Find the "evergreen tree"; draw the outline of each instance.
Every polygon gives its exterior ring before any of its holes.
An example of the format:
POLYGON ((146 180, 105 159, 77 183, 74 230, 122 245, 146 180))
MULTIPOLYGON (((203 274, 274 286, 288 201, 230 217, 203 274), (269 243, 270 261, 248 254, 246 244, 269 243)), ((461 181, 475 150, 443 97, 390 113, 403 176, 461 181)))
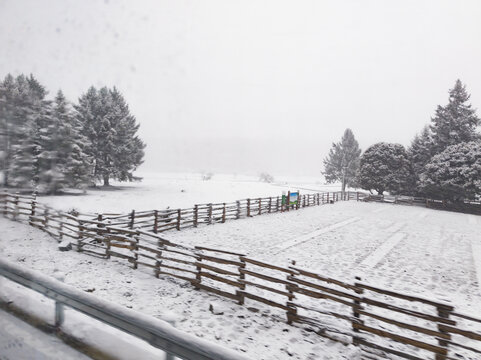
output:
POLYGON ((449 91, 449 102, 445 107, 438 106, 435 115, 432 119, 432 123, 431 128, 434 146, 434 153, 438 154, 451 145, 472 141, 478 138, 479 134, 476 131, 477 126, 479 125, 480 121, 471 105, 467 103, 470 97, 461 81, 458 79, 455 84, 454 88, 449 91))
POLYGON ((410 158, 415 172, 418 177, 424 170, 425 165, 428 163, 433 155, 434 149, 433 141, 431 132, 429 126, 426 125, 420 134, 416 135, 411 144, 408 150, 408 154, 410 158))
POLYGON ((421 176, 421 188, 426 195, 447 200, 457 201, 466 199, 475 200, 477 196, 481 196, 481 140, 453 145, 446 148, 442 153, 435 155, 425 167, 425 171, 421 176))
POLYGON ((136 134, 139 127, 129 109, 123 97, 117 89, 108 90, 105 86, 98 91, 92 86, 80 99, 77 108, 78 118, 82 125, 84 133, 90 141, 91 145, 87 149, 88 154, 94 159, 94 179, 103 181, 104 186, 108 186, 111 178, 121 181, 133 180, 133 172, 142 162, 145 145, 136 134))
POLYGON ((41 129, 42 151, 40 155, 40 170, 39 183, 41 187, 41 191, 49 193, 55 193, 67 187, 84 187, 88 182, 90 175, 90 160, 83 149, 89 141, 81 134, 81 129, 77 119, 73 116, 68 103, 63 93, 59 91, 56 96, 54 102, 51 107, 51 112, 50 121, 46 121, 41 129))
POLYGON ((8 120, 9 154, 7 154, 6 185, 11 185, 19 187, 35 187, 38 183, 41 166, 40 161, 42 149, 42 131, 45 121, 48 121, 49 113, 49 102, 45 100, 47 92, 33 76, 27 77, 20 75, 15 80, 12 95, 9 102, 11 111, 8 120))
POLYGON ((415 177, 410 160, 403 146, 399 144, 393 144, 381 142, 373 145, 366 150, 361 157, 358 180, 361 187, 369 191, 374 190, 381 196, 385 190, 393 194, 411 194, 415 185, 415 177))
POLYGON ((339 181, 342 183, 342 191, 345 191, 346 186, 356 186, 356 176, 359 165, 361 151, 357 142, 351 129, 346 129, 340 142, 336 143, 333 143, 328 156, 324 160, 324 169, 323 173, 328 183, 331 183, 339 181))

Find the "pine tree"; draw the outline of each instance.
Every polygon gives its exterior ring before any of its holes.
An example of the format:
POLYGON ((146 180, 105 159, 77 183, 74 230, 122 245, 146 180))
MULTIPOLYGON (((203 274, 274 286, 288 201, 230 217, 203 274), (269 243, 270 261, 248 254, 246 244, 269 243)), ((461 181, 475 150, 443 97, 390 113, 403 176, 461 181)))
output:
POLYGON ((76 118, 72 114, 67 101, 63 94, 60 90, 56 96, 54 102, 51 107, 51 113, 49 118, 43 124, 41 131, 41 141, 40 168, 39 183, 41 191, 49 193, 55 193, 67 187, 84 187, 88 182, 90 174, 90 161, 83 149, 88 142, 85 137, 81 134, 81 129, 76 118))
POLYGON ((342 183, 342 191, 345 191, 346 186, 356 186, 356 177, 359 164, 361 151, 357 142, 351 129, 346 129, 340 142, 336 143, 333 143, 328 156, 324 160, 324 169, 323 173, 328 183, 331 183, 339 181, 342 183))
POLYGON ((40 161, 42 149, 42 129, 46 120, 49 115, 49 102, 45 100, 46 91, 32 75, 28 78, 23 75, 19 75, 15 80, 15 84, 10 102, 12 111, 9 120, 9 142, 10 140, 7 174, 7 184, 19 187, 36 187, 38 183, 40 171, 40 161))
POLYGON ((133 179, 133 172, 142 162, 145 145, 136 134, 139 126, 136 122, 135 117, 131 115, 125 100, 117 89, 110 90, 105 87, 97 91, 93 86, 79 99, 79 103, 76 107, 79 120, 83 127, 83 131, 91 143, 87 150, 88 154, 94 159, 94 179, 103 181, 104 186, 108 186, 111 178, 123 181, 133 179))
POLYGON ((434 150, 434 146, 431 132, 429 126, 426 125, 420 134, 416 135, 411 144, 408 150, 408 154, 410 158, 415 172, 418 177, 424 170, 425 165, 428 163, 433 155, 434 150))
POLYGON ((410 160, 403 146, 399 144, 393 144, 381 142, 373 145, 366 150, 361 157, 358 180, 361 187, 369 191, 374 190, 381 196, 386 190, 393 194, 409 194, 413 192, 415 184, 415 177, 410 160))
POLYGON ((458 144, 462 142, 468 142, 476 139, 480 136, 476 131, 477 126, 479 125, 480 121, 471 105, 467 103, 470 97, 461 81, 458 79, 455 84, 454 88, 449 91, 449 102, 445 107, 440 106, 436 109, 436 113, 432 120, 431 128, 434 146, 434 151, 436 154, 445 150, 448 146, 458 144))

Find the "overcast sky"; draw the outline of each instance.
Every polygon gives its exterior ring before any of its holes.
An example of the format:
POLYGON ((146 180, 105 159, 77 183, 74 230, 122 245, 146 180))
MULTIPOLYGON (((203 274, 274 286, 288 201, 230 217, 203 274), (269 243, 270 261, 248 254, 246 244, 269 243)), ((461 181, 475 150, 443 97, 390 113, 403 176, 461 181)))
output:
POLYGON ((319 1, 232 1, 170 0, 134 1, 0 0, 0 78, 8 74, 33 73, 53 94, 60 88, 74 103, 90 85, 119 87, 141 125, 140 134, 147 144, 144 171, 205 171, 255 174, 265 170, 274 174, 318 174, 332 142, 340 139, 345 128, 351 128, 363 149, 378 141, 397 142, 407 146, 415 134, 429 121, 437 105, 447 103, 449 90, 458 77, 466 84, 475 108, 481 107, 481 1, 387 1, 319 1))

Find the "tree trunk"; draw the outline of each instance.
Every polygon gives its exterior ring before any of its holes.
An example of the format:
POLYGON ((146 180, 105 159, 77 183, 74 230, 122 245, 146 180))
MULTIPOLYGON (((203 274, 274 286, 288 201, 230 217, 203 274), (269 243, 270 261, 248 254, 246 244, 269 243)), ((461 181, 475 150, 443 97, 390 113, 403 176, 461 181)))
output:
POLYGON ((103 186, 107 186, 111 185, 109 183, 109 175, 103 175, 103 186))

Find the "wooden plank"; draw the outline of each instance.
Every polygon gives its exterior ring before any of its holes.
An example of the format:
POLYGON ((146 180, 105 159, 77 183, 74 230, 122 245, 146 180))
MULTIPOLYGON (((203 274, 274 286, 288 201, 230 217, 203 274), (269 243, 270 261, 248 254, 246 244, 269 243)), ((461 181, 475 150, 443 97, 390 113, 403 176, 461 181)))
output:
POLYGON ((237 273, 220 268, 210 265, 199 262, 194 262, 195 266, 198 267, 210 270, 221 274, 235 276, 239 276, 239 273, 237 273))
POLYGON ((245 254, 238 253, 229 251, 216 249, 200 246, 195 246, 195 249, 201 250, 205 250, 209 251, 216 252, 233 255, 240 256, 245 256, 245 254))
POLYGON ((293 282, 319 290, 335 295, 342 297, 348 298, 352 300, 360 300, 359 297, 353 294, 346 293, 342 291, 315 284, 310 282, 305 281, 292 276, 288 276, 287 279, 293 282))
POLYGON ((159 268, 166 268, 174 270, 179 271, 190 273, 196 275, 194 274, 198 274, 194 271, 185 269, 168 265, 167 265, 164 263, 163 263, 159 265, 159 268))
POLYGON ((199 253, 198 256, 204 260, 223 264, 227 264, 231 265, 240 266, 242 265, 242 262, 226 259, 209 256, 202 254, 199 253))
POLYGON ((265 290, 279 294, 284 296, 291 297, 292 297, 292 294, 288 292, 276 289, 263 285, 248 281, 243 279, 239 279, 238 281, 242 284, 249 285, 265 290))
POLYGON ((399 312, 408 315, 440 323, 451 325, 456 325, 456 322, 452 320, 422 313, 417 311, 407 309, 392 305, 388 304, 375 300, 370 299, 368 298, 362 297, 361 300, 363 303, 379 307, 391 310, 395 312, 399 312))
POLYGON ((256 301, 261 302, 274 307, 280 308, 286 311, 290 310, 286 305, 275 302, 247 292, 240 290, 242 291, 238 291, 243 294, 244 297, 249 298, 256 301))
POLYGON ((202 277, 206 277, 216 281, 225 283, 226 284, 240 288, 244 287, 240 284, 235 280, 233 280, 221 277, 208 272, 202 272, 201 270, 200 274, 202 277))
POLYGON ((180 263, 192 266, 196 266, 196 263, 194 262, 189 261, 175 258, 168 257, 160 255, 158 255, 157 258, 160 259, 173 262, 180 263))
POLYGON ((208 286, 196 281, 192 281, 194 286, 199 288, 216 294, 221 296, 229 298, 234 300, 239 301, 239 297, 237 294, 233 294, 208 286))
POLYGON ((465 330, 460 329, 449 326, 442 324, 438 325, 440 329, 449 333, 458 334, 469 338, 474 340, 481 341, 481 334, 476 333, 471 331, 465 330))
POLYGON ((346 288, 352 290, 359 290, 356 286, 342 282, 338 280, 322 276, 317 274, 297 267, 289 266, 290 269, 292 269, 296 270, 299 274, 317 279, 325 282, 334 284, 338 286, 346 288))
POLYGON ((368 346, 368 347, 383 351, 409 360, 427 360, 423 358, 422 358, 409 354, 390 348, 384 347, 373 343, 361 338, 357 337, 356 342, 361 345, 368 346))
POLYGON ((296 271, 290 268, 280 267, 281 266, 272 265, 268 263, 253 259, 243 256, 242 255, 241 260, 258 266, 276 270, 283 272, 285 272, 291 274, 296 273, 296 271))
POLYGON ((314 298, 331 300, 345 305, 351 307, 353 307, 358 308, 359 306, 350 301, 345 300, 328 294, 316 292, 311 290, 300 288, 296 285, 294 283, 293 287, 291 284, 288 288, 295 293, 306 295, 314 298))
POLYGON ((189 278, 184 276, 178 275, 163 271, 157 270, 156 271, 157 274, 161 274, 170 276, 184 280, 189 282, 191 283, 196 279, 189 278))
POLYGON ((252 276, 269 281, 271 282, 283 284, 293 284, 290 282, 282 279, 278 279, 273 277, 258 273, 248 270, 240 268, 239 271, 243 274, 252 276))
POLYGON ((395 341, 405 344, 414 346, 434 353, 443 355, 447 355, 448 353, 447 349, 442 347, 417 340, 412 339, 402 336, 383 330, 375 328, 370 327, 363 324, 354 322, 352 323, 353 327, 363 331, 369 332, 382 337, 389 338, 395 341))
POLYGON ((390 290, 383 289, 362 283, 357 283, 354 285, 367 290, 383 294, 390 296, 395 297, 414 302, 419 302, 423 303, 437 307, 440 307, 449 311, 455 310, 453 306, 447 304, 441 303, 426 299, 410 295, 401 294, 390 290))
MULTIPOLYGON (((291 303, 293 307, 301 308, 308 311, 311 311, 322 314, 322 315, 331 316, 351 322, 354 320, 351 316, 339 314, 334 312, 321 310, 319 309, 309 307, 300 305, 296 303, 287 302, 288 307, 291 303)), ((298 318, 302 321, 302 318, 309 319, 314 321, 318 321, 320 320, 312 319, 308 318, 308 317, 297 314, 294 316, 298 318)))
POLYGON ((359 314, 367 316, 383 322, 387 323, 416 332, 422 333, 428 335, 445 339, 451 339, 451 336, 448 334, 442 333, 438 331, 429 329, 415 325, 409 324, 395 320, 390 319, 385 317, 362 310, 356 310, 359 314))

